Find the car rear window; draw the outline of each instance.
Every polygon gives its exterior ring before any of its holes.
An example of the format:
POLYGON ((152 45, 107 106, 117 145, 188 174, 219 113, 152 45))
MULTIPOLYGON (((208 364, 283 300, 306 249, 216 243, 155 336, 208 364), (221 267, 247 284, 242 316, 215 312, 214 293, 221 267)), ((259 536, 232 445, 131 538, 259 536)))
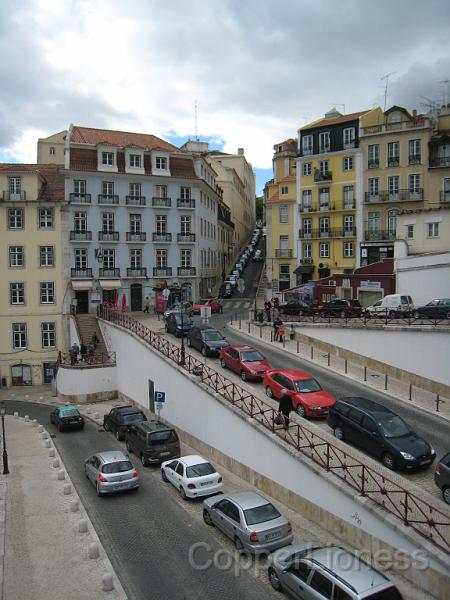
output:
POLYGON ((399 592, 395 587, 392 587, 382 591, 365 597, 365 600, 402 600, 402 597, 399 592))
POLYGON ((61 408, 59 412, 60 416, 63 417, 69 417, 80 416, 79 410, 73 407, 69 407, 71 408, 61 408))
POLYGON ((220 332, 211 330, 209 331, 204 331, 203 336, 206 341, 215 341, 222 340, 224 339, 220 332))
POLYGON ((213 466, 209 463, 202 463, 190 466, 186 468, 186 478, 200 477, 210 475, 216 472, 213 466))
POLYGON ((252 525, 261 523, 269 521, 275 519, 279 518, 281 515, 277 509, 270 503, 268 503, 261 506, 245 510, 244 511, 244 515, 247 525, 252 525))
POLYGON ((146 420, 146 418, 144 414, 140 412, 138 412, 134 413, 124 414, 122 420, 124 424, 129 424, 146 420))
POLYGON ((399 416, 395 415, 382 419, 377 422, 386 438, 394 438, 403 436, 408 435, 411 431, 407 424, 406 424, 399 416))
POLYGON ((321 390, 321 385, 313 378, 308 379, 298 380, 294 381, 296 391, 300 393, 309 393, 319 391, 321 390))
POLYGON ((165 430, 161 431, 155 432, 149 434, 148 439, 150 445, 157 445, 174 442, 178 441, 178 436, 174 430, 165 430))
POLYGON ((102 468, 102 472, 106 474, 122 473, 133 469, 133 464, 129 461, 118 461, 113 463, 104 464, 102 468))

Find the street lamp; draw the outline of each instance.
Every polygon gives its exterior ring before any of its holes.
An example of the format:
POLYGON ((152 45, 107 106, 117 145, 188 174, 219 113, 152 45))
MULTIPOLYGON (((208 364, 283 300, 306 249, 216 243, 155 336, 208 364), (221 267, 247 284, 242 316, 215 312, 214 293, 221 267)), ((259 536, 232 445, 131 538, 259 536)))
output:
POLYGON ((6 412, 6 407, 4 402, 0 402, 0 413, 2 421, 3 448, 3 474, 9 474, 8 461, 8 456, 6 446, 5 428, 4 419, 6 412))
POLYGON ((179 363, 181 366, 185 365, 185 355, 184 334, 184 327, 183 312, 184 314, 183 305, 183 289, 182 287, 180 297, 181 301, 180 303, 181 325, 181 338, 180 359, 179 363))

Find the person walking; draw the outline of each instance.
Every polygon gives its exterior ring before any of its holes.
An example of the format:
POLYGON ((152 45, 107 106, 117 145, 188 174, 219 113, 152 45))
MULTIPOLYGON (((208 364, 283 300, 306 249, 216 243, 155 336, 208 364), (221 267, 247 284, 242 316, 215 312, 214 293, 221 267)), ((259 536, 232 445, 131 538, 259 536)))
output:
POLYGON ((149 314, 150 304, 150 300, 148 296, 147 296, 144 301, 144 308, 143 312, 149 314))
POLYGON ((273 333, 274 337, 274 341, 278 341, 278 328, 281 321, 276 317, 273 322, 273 328, 274 332, 273 333))
POLYGON ((85 344, 83 343, 81 343, 80 350, 81 360, 85 362, 86 361, 87 353, 87 348, 85 344))
POLYGON ((94 332, 91 337, 91 342, 94 348, 95 350, 99 342, 99 339, 96 333, 97 332, 94 332))
POLYGON ((267 321, 270 322, 271 318, 271 310, 272 306, 270 300, 266 302, 267 308, 267 321))
POLYGON ((283 422, 285 430, 289 429, 290 415, 291 411, 292 413, 293 407, 292 400, 287 389, 282 389, 280 393, 281 393, 279 403, 279 414, 283 422))
POLYGON ((279 322, 277 329, 277 337, 279 342, 283 343, 284 341, 285 331, 283 323, 280 319, 279 322))
POLYGON ((222 314, 223 314, 223 300, 222 298, 218 298, 219 308, 219 313, 222 314))

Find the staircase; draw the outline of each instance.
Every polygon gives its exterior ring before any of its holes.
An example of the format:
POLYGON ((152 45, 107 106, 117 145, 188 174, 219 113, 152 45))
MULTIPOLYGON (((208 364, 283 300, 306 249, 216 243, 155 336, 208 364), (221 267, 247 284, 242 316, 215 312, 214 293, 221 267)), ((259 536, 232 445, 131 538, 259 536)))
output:
POLYGON ((108 352, 104 342, 103 337, 97 323, 97 317, 93 314, 77 314, 75 318, 78 326, 78 331, 80 338, 80 344, 83 343, 87 346, 91 339, 94 332, 95 332, 99 341, 96 347, 95 352, 96 354, 101 353, 106 353, 108 352))
POLYGON ((267 278, 266 267, 266 263, 264 263, 261 274, 260 281, 259 280, 256 296, 256 308, 258 311, 263 309, 266 300, 267 278))

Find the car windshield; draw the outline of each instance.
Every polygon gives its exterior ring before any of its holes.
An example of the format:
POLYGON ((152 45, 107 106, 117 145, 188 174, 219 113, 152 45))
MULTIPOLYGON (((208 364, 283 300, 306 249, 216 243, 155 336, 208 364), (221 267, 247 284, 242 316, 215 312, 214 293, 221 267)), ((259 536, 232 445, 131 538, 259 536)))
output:
POLYGON ((394 438, 408 435, 411 431, 407 424, 397 415, 392 415, 394 416, 387 417, 377 422, 386 438, 394 438))
POLYGON ((105 464, 102 468, 102 472, 108 474, 120 473, 132 470, 134 465, 129 461, 116 461, 116 462, 105 464))
POLYGON ((198 302, 199 305, 202 305, 206 304, 211 300, 207 299, 200 299, 198 302))
POLYGON ((61 408, 59 412, 59 413, 61 417, 67 417, 80 416, 79 410, 74 407, 68 407, 66 408, 61 408))
POLYGON ((189 478, 200 477, 210 475, 216 472, 213 466, 209 463, 203 463, 191 466, 186 468, 186 477, 189 478))
POLYGON ((321 390, 321 385, 313 378, 308 379, 298 380, 294 381, 296 391, 300 393, 307 393, 316 392, 321 390))
POLYGON ((262 361, 265 359, 264 358, 259 352, 255 351, 246 351, 241 353, 241 360, 244 362, 251 362, 262 361))
POLYGON ((180 314, 176 314, 175 317, 176 322, 181 325, 182 322, 184 326, 185 325, 189 325, 193 323, 192 322, 188 316, 187 318, 184 314, 183 316, 180 314))
POLYGON ((253 525, 269 521, 275 519, 279 518, 281 515, 277 509, 270 503, 268 503, 261 506, 245 510, 244 511, 244 515, 247 525, 253 525))
POLYGON ((222 340, 224 339, 222 335, 217 331, 212 330, 208 331, 205 331, 203 334, 204 340, 209 341, 217 341, 222 340))
POLYGON ((172 430, 166 430, 164 431, 160 431, 149 434, 149 443, 152 445, 157 445, 174 442, 178 440, 177 434, 172 430))
POLYGON ((139 412, 135 412, 137 413, 132 413, 123 415, 123 422, 124 424, 128 424, 145 420, 145 418, 143 414, 139 412))

